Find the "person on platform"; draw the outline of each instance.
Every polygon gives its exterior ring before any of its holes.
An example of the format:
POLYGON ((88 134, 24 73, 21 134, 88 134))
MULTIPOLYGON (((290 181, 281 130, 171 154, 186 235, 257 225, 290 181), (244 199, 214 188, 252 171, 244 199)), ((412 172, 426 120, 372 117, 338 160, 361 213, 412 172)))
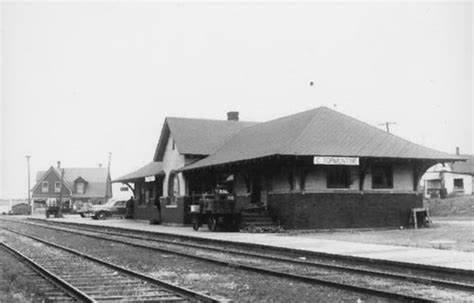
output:
POLYGON ((155 197, 154 202, 155 206, 157 209, 158 214, 158 218, 154 218, 150 220, 150 224, 154 225, 159 224, 161 224, 161 206, 159 197, 155 197))
POLYGON ((128 219, 133 219, 134 209, 134 204, 135 201, 133 196, 131 196, 129 200, 126 203, 126 213, 125 218, 128 219))

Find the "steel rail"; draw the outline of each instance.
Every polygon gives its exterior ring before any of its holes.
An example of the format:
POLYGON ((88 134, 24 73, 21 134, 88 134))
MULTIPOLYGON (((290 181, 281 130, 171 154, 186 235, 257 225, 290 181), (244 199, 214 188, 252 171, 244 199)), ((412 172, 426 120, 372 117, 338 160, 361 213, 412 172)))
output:
MULTIPOLYGON (((338 265, 304 261, 305 260, 297 260, 285 257, 273 256, 224 248, 215 247, 188 243, 176 243, 175 241, 159 239, 139 235, 129 234, 122 234, 118 232, 104 231, 99 231, 82 227, 80 229, 90 232, 115 236, 125 237, 154 242, 170 244, 171 245, 183 246, 200 249, 219 251, 219 252, 236 254, 249 257, 255 257, 275 261, 292 263, 302 265, 314 266, 333 270, 337 270, 359 274, 365 274, 382 277, 419 283, 423 283, 438 286, 456 289, 474 291, 474 285, 470 284, 431 278, 415 275, 409 275, 357 268, 338 265)), ((35 223, 26 223, 29 224, 36 224, 45 228, 56 230, 61 230, 56 227, 35 223)), ((115 239, 105 238, 98 236, 101 239, 107 240, 120 241, 115 239)), ((76 230, 64 230, 68 232, 79 234, 76 230)), ((71 227, 59 227, 62 228, 68 229, 71 227)), ((131 243, 126 243, 120 242, 124 244, 129 244, 131 243)))
POLYGON ((40 242, 49 246, 57 248, 71 253, 81 257, 100 264, 125 274, 131 276, 141 279, 147 282, 167 289, 176 293, 178 293, 190 299, 194 300, 198 300, 202 302, 213 302, 211 303, 223 302, 220 300, 212 297, 199 292, 197 292, 187 288, 178 286, 149 276, 140 273, 106 261, 100 259, 75 250, 70 248, 59 245, 34 236, 30 235, 5 227, 0 227, 1 228, 34 240, 40 242))
MULTIPOLYGON (((337 259, 337 260, 369 264, 378 265, 382 265, 394 267, 401 267, 416 270, 430 271, 434 273, 443 274, 452 274, 461 275, 472 278, 474 274, 473 270, 445 267, 433 265, 410 263, 392 260, 376 259, 366 257, 345 255, 336 254, 332 253, 307 251, 296 249, 259 244, 218 239, 214 239, 202 238, 194 236, 176 234, 172 234, 156 231, 137 230, 137 232, 154 236, 159 236, 197 242, 207 242, 211 241, 223 245, 247 247, 253 249, 257 248, 267 250, 279 251, 284 253, 301 254, 311 255, 313 257, 337 259)), ((75 226, 79 226, 85 228, 94 228, 103 227, 98 225, 73 222, 52 222, 37 218, 28 218, 27 221, 45 222, 52 225, 75 226)), ((107 229, 122 231, 126 233, 133 230, 122 227, 110 226, 103 226, 107 229)), ((19 222, 19 220, 15 220, 14 221, 19 222)))
POLYGON ((0 241, 0 245, 6 250, 20 260, 26 262, 28 266, 48 281, 52 282, 56 286, 69 295, 75 298, 84 302, 97 302, 96 300, 89 296, 85 293, 75 287, 71 284, 59 277, 42 266, 20 252, 2 241, 0 241))
MULTIPOLYGON (((412 302, 436 302, 435 300, 404 294, 360 286, 313 277, 288 273, 278 271, 264 268, 251 266, 237 263, 229 262, 182 252, 177 252, 172 250, 140 244, 114 239, 107 238, 95 235, 91 235, 83 234, 83 236, 120 243, 126 245, 159 251, 207 262, 248 271, 284 278, 291 279, 302 282, 321 285, 331 287, 338 289, 342 289, 364 294, 391 299, 397 299, 412 302)), ((18 231, 10 230, 11 231, 39 241, 49 243, 46 241, 33 236, 24 234, 18 231)), ((73 233, 80 234, 80 233, 72 231, 65 231, 73 233)), ((49 244, 55 246, 60 246, 56 244, 49 244)), ((69 250, 69 248, 65 248, 65 250, 69 250)), ((2 227, 8 230, 8 228, 2 227)), ((77 252, 79 254, 83 253, 77 252)))

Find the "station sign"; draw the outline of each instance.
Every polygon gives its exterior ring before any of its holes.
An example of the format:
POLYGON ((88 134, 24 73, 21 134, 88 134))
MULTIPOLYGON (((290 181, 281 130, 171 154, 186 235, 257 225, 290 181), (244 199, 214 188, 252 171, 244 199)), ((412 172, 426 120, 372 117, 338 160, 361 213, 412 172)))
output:
POLYGON ((359 157, 325 157, 315 156, 312 162, 316 165, 339 165, 358 166, 359 164, 359 157))
POLYGON ((154 176, 149 176, 145 177, 145 182, 154 182, 155 180, 155 176, 153 175, 154 176))

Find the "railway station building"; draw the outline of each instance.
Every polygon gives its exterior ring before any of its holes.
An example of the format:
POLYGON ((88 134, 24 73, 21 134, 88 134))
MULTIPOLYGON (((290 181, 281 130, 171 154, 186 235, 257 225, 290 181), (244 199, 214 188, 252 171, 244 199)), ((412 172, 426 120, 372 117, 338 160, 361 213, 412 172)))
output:
POLYGON ((235 201, 237 211, 256 206, 261 206, 268 210, 274 222, 288 228, 302 229, 311 228, 346 228, 402 226, 408 225, 411 209, 421 207, 423 196, 418 190, 418 182, 427 169, 437 163, 448 163, 464 160, 460 157, 418 145, 326 107, 318 108, 262 123, 240 122, 236 112, 228 113, 228 121, 176 118, 166 118, 153 160, 162 164, 162 195, 160 199, 163 224, 191 224, 188 212, 192 195, 224 188, 235 201))
POLYGON ((153 161, 133 172, 113 180, 113 182, 126 184, 132 191, 135 199, 134 212, 134 218, 146 220, 159 219, 158 209, 156 207, 156 200, 158 202, 163 192, 163 180, 165 176, 162 165, 162 162, 157 162, 153 161))

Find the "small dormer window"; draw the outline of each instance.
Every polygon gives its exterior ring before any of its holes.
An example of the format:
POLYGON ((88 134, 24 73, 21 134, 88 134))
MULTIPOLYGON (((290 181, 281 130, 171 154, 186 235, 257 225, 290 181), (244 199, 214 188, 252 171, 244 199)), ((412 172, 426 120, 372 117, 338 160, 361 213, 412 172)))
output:
POLYGON ((43 181, 42 184, 42 193, 47 193, 49 189, 48 181, 43 181))
POLYGON ((61 190, 61 182, 55 182, 54 192, 57 193, 59 193, 61 190))
POLYGON ((76 193, 79 194, 84 194, 84 183, 80 182, 79 182, 77 183, 76 184, 76 193))

